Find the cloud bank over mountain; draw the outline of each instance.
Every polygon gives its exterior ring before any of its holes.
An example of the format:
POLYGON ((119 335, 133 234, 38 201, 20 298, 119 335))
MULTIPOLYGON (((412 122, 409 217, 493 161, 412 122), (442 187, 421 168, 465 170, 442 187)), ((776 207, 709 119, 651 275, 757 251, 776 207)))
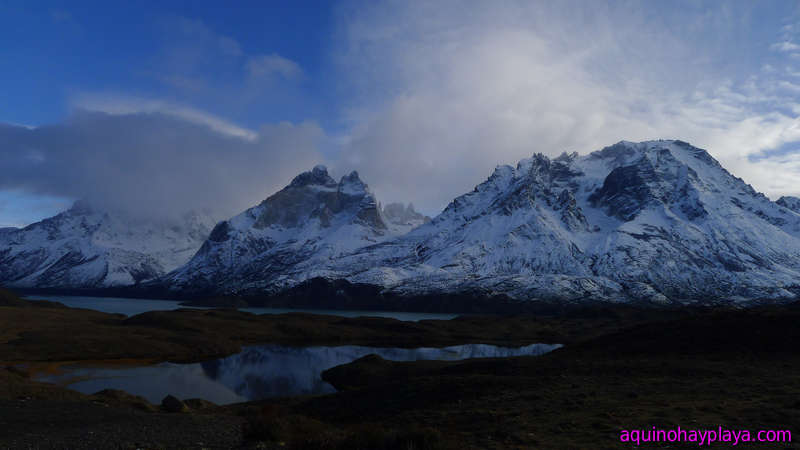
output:
POLYGON ((725 167, 774 198, 800 194, 795 180, 800 176, 800 78, 800 49, 794 7, 737 2, 713 5, 688 2, 664 6, 650 2, 488 2, 457 0, 432 2, 342 2, 333 8, 331 30, 315 66, 311 58, 260 48, 230 30, 222 31, 198 18, 168 17, 157 20, 152 56, 130 64, 156 88, 71 89, 71 113, 61 122, 30 128, 7 124, 0 127, 0 161, 7 174, 0 181, 0 189, 74 198, 92 197, 104 205, 125 207, 142 214, 165 214, 188 208, 211 208, 223 218, 267 197, 297 173, 324 162, 339 176, 358 169, 382 202, 411 201, 423 212, 432 216, 500 164, 507 164, 540 152, 552 156, 571 151, 586 152, 620 140, 679 138, 709 150, 725 167))
POLYGON ((324 132, 312 122, 294 125, 288 123, 266 126, 245 137, 221 131, 206 124, 159 112, 115 115, 95 112, 76 112, 64 123, 34 128, 4 125, 0 127, 0 165, 4 172, 0 180, 0 189, 23 189, 35 193, 85 199, 101 209, 120 210, 139 216, 177 216, 189 210, 209 209, 216 216, 225 217, 261 199, 287 182, 293 174, 316 163, 320 158, 317 148, 324 132))
POLYGON ((777 151, 800 139, 797 73, 797 59, 786 58, 793 27, 776 30, 755 29, 762 13, 756 5, 730 4, 714 6, 686 3, 684 8, 660 8, 639 2, 501 2, 443 1, 421 5, 407 2, 357 3, 343 13, 338 63, 354 76, 346 80, 355 94, 350 117, 353 125, 341 158, 373 181, 379 196, 396 197, 403 193, 428 210, 438 207, 490 171, 492 167, 542 152, 554 156, 564 151, 587 151, 621 139, 681 138, 708 149, 728 168, 771 195, 797 193, 796 179, 800 176, 800 157, 797 152, 777 151))

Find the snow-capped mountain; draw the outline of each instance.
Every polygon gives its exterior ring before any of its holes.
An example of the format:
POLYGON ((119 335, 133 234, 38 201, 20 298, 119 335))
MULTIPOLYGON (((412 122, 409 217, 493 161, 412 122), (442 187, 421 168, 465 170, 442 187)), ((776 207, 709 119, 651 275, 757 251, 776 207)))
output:
POLYGON ((392 237, 381 216, 395 216, 394 211, 378 214, 374 199, 357 177, 346 177, 338 185, 321 169, 299 176, 290 186, 258 206, 219 226, 195 258, 171 276, 178 287, 193 285, 199 279, 221 286, 224 292, 264 291, 273 293, 317 276, 376 286, 385 294, 413 296, 443 293, 476 292, 487 295, 503 294, 516 299, 644 301, 726 300, 793 299, 800 297, 800 216, 788 199, 776 204, 727 171, 705 151, 680 141, 652 141, 639 143, 622 142, 588 155, 564 154, 554 159, 538 154, 513 166, 501 166, 473 191, 455 199, 439 216, 399 237, 392 237))
POLYGON ((285 294, 311 280, 327 280, 338 289, 349 285, 368 286, 371 296, 424 298, 438 294, 503 295, 519 301, 539 299, 574 302, 586 300, 670 302, 709 301, 791 300, 800 298, 800 199, 785 196, 775 203, 729 172, 705 151, 680 141, 651 141, 639 143, 622 142, 587 155, 567 154, 551 159, 539 153, 512 166, 500 166, 474 190, 455 199, 432 221, 404 204, 381 205, 355 171, 336 182, 322 165, 297 176, 289 185, 251 209, 218 224, 208 234, 208 222, 194 215, 177 228, 137 223, 76 204, 71 210, 21 229, 0 229, 0 284, 24 287, 107 287, 145 283, 181 294, 285 294))
POLYGON ((638 143, 622 142, 585 156, 563 154, 552 160, 540 154, 520 162, 516 167, 502 166, 472 192, 455 199, 438 218, 395 241, 361 250, 337 262, 336 267, 352 281, 374 284, 405 294, 472 289, 519 298, 645 300, 660 302, 688 299, 725 299, 796 298, 800 292, 800 214, 775 203, 727 171, 705 151, 679 141, 655 141, 638 143))
POLYGON ((199 248, 207 237, 213 222, 207 215, 196 213, 187 214, 176 222, 148 222, 134 220, 124 215, 97 211, 84 202, 78 201, 67 211, 25 227, 0 230, 0 284, 12 287, 59 288, 97 288, 129 285, 156 278, 185 263, 199 248))
POLYGON ((230 219, 219 223, 195 256, 184 266, 165 277, 170 289, 186 291, 205 291, 218 289, 223 292, 261 291, 274 292, 311 277, 328 275, 331 261, 360 248, 377 243, 400 234, 404 227, 387 225, 376 199, 355 171, 335 182, 324 166, 315 166, 313 170, 300 174, 286 187, 257 205, 230 219))
POLYGON ((404 234, 413 229, 423 224, 431 221, 431 218, 416 211, 411 203, 404 205, 401 203, 389 203, 381 208, 382 213, 387 226, 396 230, 398 234, 404 234))

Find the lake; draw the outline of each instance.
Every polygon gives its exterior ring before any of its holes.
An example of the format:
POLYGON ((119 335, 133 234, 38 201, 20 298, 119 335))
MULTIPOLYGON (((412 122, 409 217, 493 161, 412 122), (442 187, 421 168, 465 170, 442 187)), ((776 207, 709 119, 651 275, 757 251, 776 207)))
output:
MULTIPOLYGON (((149 311, 157 311, 172 310, 189 307, 181 306, 180 302, 171 300, 145 299, 101 297, 51 295, 35 295, 25 298, 29 300, 48 300, 62 303, 68 307, 88 309, 109 313, 117 313, 130 316, 149 311)), ((354 317, 365 316, 393 318, 404 321, 415 321, 431 319, 450 320, 459 314, 429 313, 380 311, 305 309, 272 308, 246 307, 237 309, 256 314, 279 314, 297 312, 332 315, 346 317, 354 317)))
POLYGON ((164 363, 142 367, 113 368, 68 366, 59 374, 42 376, 37 380, 65 385, 71 389, 90 394, 106 389, 119 389, 145 398, 152 403, 158 404, 167 395, 173 395, 181 399, 200 398, 219 404, 227 404, 274 397, 332 393, 336 389, 321 379, 321 373, 329 368, 350 362, 370 354, 376 354, 386 359, 398 361, 433 360, 458 360, 470 358, 524 356, 528 355, 537 356, 559 348, 560 344, 534 344, 517 348, 511 348, 480 344, 470 344, 441 348, 418 348, 412 349, 357 346, 339 346, 291 347, 276 345, 247 346, 242 352, 225 358, 200 363, 188 364, 164 363))

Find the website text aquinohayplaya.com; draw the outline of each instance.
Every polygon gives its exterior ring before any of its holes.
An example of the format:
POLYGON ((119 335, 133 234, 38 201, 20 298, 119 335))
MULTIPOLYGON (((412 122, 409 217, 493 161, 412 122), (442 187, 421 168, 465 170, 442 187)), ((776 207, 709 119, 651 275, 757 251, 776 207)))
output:
POLYGON ((637 445, 645 445, 651 443, 663 443, 667 442, 676 443, 680 442, 687 443, 695 443, 700 446, 710 446, 716 444, 734 446, 740 443, 787 443, 792 442, 792 435, 790 430, 742 430, 719 427, 715 429, 686 429, 679 427, 671 429, 659 428, 655 426, 648 429, 624 429, 620 431, 619 438, 621 442, 637 445))

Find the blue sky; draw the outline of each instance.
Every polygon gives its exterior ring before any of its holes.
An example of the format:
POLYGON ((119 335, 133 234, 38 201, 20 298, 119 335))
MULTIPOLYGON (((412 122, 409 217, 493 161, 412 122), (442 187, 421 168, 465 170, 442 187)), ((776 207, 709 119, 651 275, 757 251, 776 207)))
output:
MULTIPOLYGON (((36 125, 60 121, 68 112, 75 97, 88 92, 120 93, 192 103, 207 109, 216 109, 209 99, 201 98, 170 83, 167 77, 180 75, 223 84, 240 82, 240 74, 230 68, 251 55, 287 55, 308 74, 320 73, 326 63, 331 35, 331 3, 315 1, 269 2, 239 2, 236 7, 220 2, 194 2, 164 2, 65 2, 33 7, 27 1, 0 5, 0 40, 3 44, 3 70, 0 77, 4 90, 4 104, 15 107, 2 108, 0 121, 36 125), (226 39, 231 48, 208 50, 205 40, 226 39), (207 61, 192 52, 209 52, 207 61)), ((309 76, 290 94, 281 96, 282 108, 250 104, 243 108, 222 107, 227 118, 249 126, 257 126, 264 121, 301 120, 311 117, 323 118, 329 90, 323 77, 309 76)))
POLYGON ((20 226, 58 212, 76 198, 89 197, 108 205, 131 204, 140 214, 210 207, 222 218, 256 203, 317 162, 327 164, 337 176, 356 168, 382 201, 411 201, 430 215, 484 179, 496 164, 510 164, 537 151, 553 156, 565 151, 589 152, 618 141, 677 137, 708 149, 728 169, 772 197, 800 193, 800 25, 797 2, 706 2, 568 1, 558 2, 404 1, 345 1, 237 2, 235 6, 219 2, 0 2, 0 167, 12 174, 0 181, 0 226, 20 226))

